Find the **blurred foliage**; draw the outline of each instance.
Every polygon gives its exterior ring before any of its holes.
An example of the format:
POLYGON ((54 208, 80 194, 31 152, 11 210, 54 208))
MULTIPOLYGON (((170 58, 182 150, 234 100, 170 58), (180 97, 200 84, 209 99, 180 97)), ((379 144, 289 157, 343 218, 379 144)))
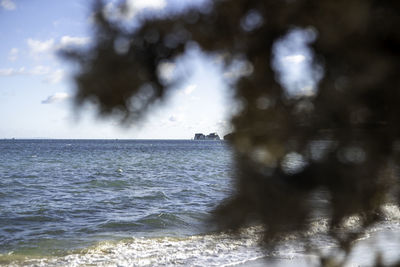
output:
MULTIPOLYGON (((354 0, 322 1, 314 0, 222 0, 213 2, 202 8, 190 8, 172 15, 140 19, 140 26, 130 28, 119 21, 108 18, 103 11, 105 4, 98 0, 94 6, 96 24, 95 41, 88 51, 64 51, 65 56, 78 62, 80 67, 76 80, 77 86, 76 103, 81 104, 88 100, 97 103, 101 115, 122 114, 124 122, 137 121, 158 101, 163 99, 174 84, 165 84, 158 70, 162 64, 173 61, 195 42, 204 51, 221 56, 227 69, 234 59, 241 58, 250 69, 231 85, 236 98, 240 103, 241 109, 232 119, 234 130, 230 141, 235 151, 235 167, 236 194, 216 208, 215 217, 222 229, 236 229, 254 223, 262 223, 265 227, 264 238, 266 247, 275 245, 281 236, 309 230, 316 214, 324 213, 329 219, 328 236, 336 240, 343 252, 348 253, 354 240, 373 224, 384 219, 380 209, 384 203, 400 203, 398 168, 400 141, 400 0, 354 0), (282 86, 272 65, 275 42, 297 27, 316 36, 309 45, 314 54, 313 67, 323 69, 323 76, 313 94, 290 95, 282 86), (343 227, 345 221, 356 214, 361 225, 357 231, 343 227), (326 200, 322 206, 311 200, 317 194, 326 200)), ((321 264, 333 264, 326 260, 321 260, 321 264)), ((121 4, 121 12, 127 7, 121 4)), ((381 265, 378 256, 376 265, 381 265)))

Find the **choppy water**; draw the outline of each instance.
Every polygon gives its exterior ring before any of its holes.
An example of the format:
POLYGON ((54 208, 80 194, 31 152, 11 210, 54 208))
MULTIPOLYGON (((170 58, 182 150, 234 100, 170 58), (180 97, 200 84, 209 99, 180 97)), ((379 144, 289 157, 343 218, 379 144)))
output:
POLYGON ((122 238, 133 236, 166 235, 184 235, 201 233, 205 231, 207 217, 214 206, 230 192, 230 153, 224 142, 165 141, 104 140, 1 140, 0 148, 0 253, 47 254, 62 253, 66 250, 85 247, 99 240, 122 238))
MULTIPOLYGON (((212 234, 213 227, 208 221, 212 209, 223 199, 231 193, 231 153, 229 147, 222 141, 88 140, 0 140, 0 265, 65 266, 93 265, 128 266, 180 265, 191 266, 226 266, 248 262, 266 255, 257 245, 257 227, 247 229, 241 239, 222 234, 212 234)), ((289 259, 305 253, 294 241, 270 253, 272 256, 289 259)), ((397 227, 400 216, 398 208, 388 207, 390 226, 397 227)), ((327 223, 322 220, 315 225, 315 232, 322 232, 327 223)), ((319 239, 320 246, 330 246, 329 240, 319 239)))

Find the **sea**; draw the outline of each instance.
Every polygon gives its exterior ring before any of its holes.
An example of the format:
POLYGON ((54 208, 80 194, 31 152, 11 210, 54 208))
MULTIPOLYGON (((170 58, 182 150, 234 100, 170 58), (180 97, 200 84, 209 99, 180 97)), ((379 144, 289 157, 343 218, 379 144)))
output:
MULTIPOLYGON (((234 192, 232 150, 225 141, 166 140, 56 140, 39 139, 31 140, 0 140, 0 266, 265 266, 307 266, 319 264, 317 256, 306 250, 296 236, 289 237, 279 246, 269 251, 259 246, 261 227, 256 225, 249 227, 234 235, 217 231, 212 221, 212 213, 215 207, 234 192)), ((397 206, 388 204, 385 208, 386 220, 370 229, 360 239, 346 264, 350 266, 366 266, 374 261, 372 251, 380 251, 385 263, 392 263, 400 258, 400 211, 397 206)), ((322 217, 315 221, 315 227, 306 234, 311 236, 323 252, 334 253, 336 244, 323 234, 327 229, 327 219, 322 217)), ((349 220, 350 227, 356 227, 358 219, 349 220)))

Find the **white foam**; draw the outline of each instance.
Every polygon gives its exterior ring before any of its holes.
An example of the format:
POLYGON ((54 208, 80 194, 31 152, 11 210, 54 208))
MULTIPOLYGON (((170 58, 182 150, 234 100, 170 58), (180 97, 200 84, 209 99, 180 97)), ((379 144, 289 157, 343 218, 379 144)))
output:
MULTIPOLYGON (((329 221, 325 217, 313 221, 310 228, 306 233, 288 235, 282 238, 282 243, 273 251, 266 252, 259 244, 259 239, 262 235, 262 227, 250 227, 245 229, 237 236, 222 233, 216 234, 197 235, 185 237, 134 237, 120 241, 105 241, 84 250, 72 252, 65 256, 30 259, 11 263, 12 266, 20 265, 27 266, 230 266, 244 264, 265 257, 292 260, 311 257, 300 243, 301 237, 311 238, 318 247, 329 254, 334 249, 336 244, 330 239, 326 235, 329 230, 329 221)), ((389 204, 382 207, 382 211, 389 220, 400 220, 400 210, 398 206, 389 204)), ((351 216, 343 223, 342 228, 349 230, 358 230, 360 217, 351 216)), ((387 228, 377 226, 366 232, 357 242, 366 242, 375 231, 379 231, 387 228)))
POLYGON ((115 242, 102 242, 94 247, 62 257, 35 259, 23 262, 23 265, 32 266, 85 266, 89 265, 104 266, 172 266, 180 265, 191 266, 229 266, 261 258, 265 256, 264 252, 258 245, 257 235, 253 233, 256 230, 250 230, 242 234, 240 238, 225 234, 218 234, 200 235, 180 238, 174 237, 146 238, 136 238, 115 242))

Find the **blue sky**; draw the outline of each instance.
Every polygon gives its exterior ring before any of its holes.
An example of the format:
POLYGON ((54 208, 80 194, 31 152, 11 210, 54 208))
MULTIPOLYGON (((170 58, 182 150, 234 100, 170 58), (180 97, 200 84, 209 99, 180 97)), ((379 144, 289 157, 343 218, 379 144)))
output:
MULTIPOLYGON (((57 1, 51 0, 0 0, 0 93, 0 138, 125 138, 188 139, 193 137, 195 132, 218 132, 221 136, 229 130, 227 119, 231 104, 226 98, 226 86, 223 80, 222 70, 216 59, 205 55, 198 49, 193 49, 177 62, 169 66, 168 71, 174 73, 184 69, 189 73, 174 91, 165 105, 159 107, 149 114, 141 126, 120 127, 116 119, 99 119, 95 114, 95 107, 89 106, 76 112, 71 104, 75 88, 72 78, 71 65, 57 56, 57 51, 67 46, 90 45, 92 24, 91 20, 90 1, 86 0, 57 1)), ((181 7, 179 1, 147 0, 145 1, 129 1, 132 9, 129 19, 133 19, 136 14, 143 11, 161 12, 166 9, 181 7)), ((114 2, 110 1, 109 7, 113 7, 114 2)))
MULTIPOLYGON (((222 136, 231 130, 229 124, 229 116, 234 112, 235 106, 228 92, 229 81, 252 71, 252 67, 242 58, 235 59, 233 67, 223 70, 219 56, 206 55, 199 49, 194 47, 177 60, 160 68, 167 80, 177 75, 183 78, 170 96, 166 104, 157 108, 147 116, 143 123, 121 128, 116 119, 100 119, 96 116, 95 107, 89 106, 75 111, 71 103, 75 88, 72 77, 72 66, 57 56, 57 51, 66 47, 90 46, 92 25, 90 5, 91 1, 81 0, 56 1, 52 0, 0 0, 0 138, 131 138, 154 139, 190 139, 198 132, 208 133, 217 132, 222 136)), ((286 89, 289 95, 314 94, 317 83, 321 76, 321 71, 310 68, 313 54, 307 45, 316 39, 316 33, 311 29, 294 29, 275 43, 273 65, 277 72, 277 78, 286 89)), ((202 6, 209 0, 194 0, 185 2, 180 0, 127 0, 130 11, 123 16, 116 11, 117 0, 109 0, 105 10, 106 14, 113 18, 128 21, 134 25, 137 14, 161 13, 184 8, 183 3, 202 6)))

